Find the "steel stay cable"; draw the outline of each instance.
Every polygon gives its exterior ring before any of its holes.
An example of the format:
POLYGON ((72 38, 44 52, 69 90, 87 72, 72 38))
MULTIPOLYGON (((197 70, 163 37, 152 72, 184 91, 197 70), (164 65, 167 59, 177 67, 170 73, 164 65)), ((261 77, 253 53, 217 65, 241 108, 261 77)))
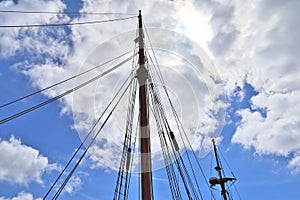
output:
MULTIPOLYGON (((180 133, 181 132, 179 126, 180 124, 181 129, 185 136, 190 148, 192 151, 197 164, 198 164, 198 166, 202 174, 202 175, 205 179, 205 181, 207 185, 210 190, 212 195, 213 195, 212 193, 211 189, 208 184, 207 179, 199 162, 199 160, 198 160, 192 147, 191 144, 188 139, 186 133, 180 120, 179 119, 178 115, 170 99, 168 100, 170 101, 174 116, 175 116, 175 120, 179 129, 180 133)), ((181 134, 180 135, 181 137, 185 147, 186 151, 188 152, 187 149, 187 148, 181 134)), ((188 158, 190 163, 191 163, 189 156, 187 152, 187 154, 188 158)), ((213 196, 214 198, 215 200, 215 197, 213 196)), ((201 193, 200 194, 202 197, 201 193)), ((193 171, 193 168, 192 169, 193 171)))
MULTIPOLYGON (((183 171, 184 173, 187 178, 188 183, 192 190, 193 194, 197 199, 199 198, 195 190, 192 182, 188 173, 187 169, 181 156, 181 155, 178 154, 177 158, 176 159, 178 163, 178 166, 179 168, 183 167, 183 171), (180 162, 178 162, 178 160, 179 158, 180 162), (180 164, 181 162, 181 166, 180 164)), ((193 172, 194 178, 196 181, 197 187, 199 191, 201 198, 202 200, 202 197, 199 186, 198 185, 197 181, 195 177, 194 170, 193 172)), ((166 118, 165 121, 165 122, 168 127, 169 131, 171 131, 167 120, 166 118)), ((171 142, 171 140, 170 135, 168 133, 168 136, 171 142)), ((174 151, 175 156, 176 155, 176 151, 174 151)), ((184 182, 186 181, 182 176, 184 182)), ((161 111, 162 113, 164 112, 162 111, 161 111)), ((163 117, 165 118, 165 116, 163 117)), ((191 163, 190 164, 191 166, 191 163)))
MULTIPOLYGON (((194 186, 187 169, 184 163, 184 161, 181 155, 178 153, 177 161, 178 160, 180 160, 180 162, 183 168, 183 172, 184 172, 190 187, 191 187, 193 194, 197 200, 199 198, 195 190, 194 186)), ((198 185, 197 179, 196 179, 193 168, 192 167, 190 159, 189 160, 190 166, 192 169, 193 175, 197 185, 201 199, 203 199, 200 189, 198 185)), ((187 153, 187 149, 185 145, 184 140, 183 142, 184 146, 187 153)), ((188 152, 187 155, 189 158, 188 152)), ((179 132, 180 134, 180 129, 179 132)))
POLYGON ((67 91, 62 93, 57 96, 43 102, 32 107, 28 109, 26 109, 20 112, 5 118, 0 120, 0 124, 2 124, 12 120, 30 112, 48 104, 65 96, 87 85, 100 78, 118 68, 127 62, 133 57, 131 56, 120 63, 111 68, 106 71, 87 81, 67 91))
MULTIPOLYGON (((164 134, 162 133, 164 132, 163 128, 164 126, 160 123, 164 123, 160 112, 158 106, 154 106, 158 103, 154 101, 155 97, 155 95, 153 89, 152 90, 151 86, 149 90, 152 97, 153 105, 153 109, 151 106, 152 113, 154 114, 155 118, 158 128, 161 145, 167 173, 171 192, 173 199, 182 199, 179 188, 178 187, 178 183, 175 174, 172 161, 169 155, 171 155, 170 150, 169 152, 169 147, 167 146, 167 142, 164 134)), ((166 127, 166 132, 168 131, 166 127)))
MULTIPOLYGON (((193 182, 191 179, 190 174, 189 176, 188 170, 184 163, 184 161, 181 155, 178 156, 181 161, 181 162, 183 166, 184 172, 185 172, 191 188, 192 188, 192 191, 196 198, 197 199, 199 199, 198 195, 194 187, 193 182)), ((192 171, 194 178, 196 181, 196 185, 198 188, 200 196, 201 199, 203 200, 202 194, 198 185, 197 180, 195 176, 193 168, 191 166, 192 171)), ((191 163, 189 159, 190 167, 191 165, 191 163)), ((188 153, 187 154, 188 156, 188 153)))
MULTIPOLYGON (((131 172, 133 164, 133 161, 135 153, 134 152, 137 138, 138 132, 139 116, 137 122, 135 138, 133 144, 133 151, 132 155, 133 155, 131 158, 130 167, 129 171, 131 172)), ((130 187, 131 176, 129 176, 128 184, 127 193, 127 195, 130 187)))
MULTIPOLYGON (((193 194, 197 197, 195 198, 199 198, 196 196, 198 196, 195 190, 189 175, 187 171, 186 167, 183 162, 183 160, 182 160, 184 171, 188 179, 188 181, 192 189, 193 194)), ((199 185, 195 175, 195 173, 191 163, 191 161, 188 154, 187 154, 190 166, 191 167, 195 182, 196 182, 196 185, 200 195, 201 199, 203 199, 199 185)), ((152 60, 151 56, 149 54, 150 60, 152 60)), ((182 159, 181 155, 180 157, 179 155, 179 159, 182 159)), ((162 82, 164 89, 165 87, 165 86, 162 82)), ((170 101, 169 95, 168 97, 169 101, 170 101)), ((185 144, 183 140, 184 145, 185 147, 185 144)), ((154 66, 154 63, 153 64, 154 66)), ((172 105, 171 106, 172 108, 172 105)), ((178 127, 179 129, 179 126, 178 127)))
MULTIPOLYGON (((215 197, 212 192, 211 188, 210 188, 206 177, 200 164, 198 159, 197 158, 195 153, 193 149, 191 144, 187 138, 188 143, 191 150, 193 154, 197 164, 200 170, 202 175, 205 179, 205 181, 210 190, 213 197, 215 200, 215 197)), ((175 110, 175 112, 176 118, 178 122, 181 127, 182 131, 184 134, 186 138, 188 137, 187 136, 182 124, 179 119, 177 114, 175 110)), ((172 109, 174 109, 173 107, 172 105, 172 109)))
MULTIPOLYGON (((187 187, 186 182, 187 181, 192 189, 192 191, 195 197, 198 199, 197 193, 196 193, 193 185, 191 181, 190 177, 180 154, 177 154, 177 151, 175 151, 173 146, 171 145, 175 156, 176 157, 175 159, 178 164, 177 163, 178 169, 179 171, 180 169, 180 173, 182 176, 182 180, 183 180, 186 187, 187 187), (183 175, 183 173, 184 171, 184 173, 188 180, 186 180, 185 179, 183 175), (182 166, 183 167, 183 172, 181 171, 181 167, 179 166, 182 166), (179 160, 181 161, 180 163, 179 160), (179 164, 181 163, 181 165, 179 164)), ((171 132, 170 127, 166 118, 164 110, 162 107, 162 106, 159 93, 159 91, 157 95, 154 91, 153 92, 155 95, 156 100, 160 102, 161 103, 157 103, 160 104, 159 109, 162 114, 163 119, 164 117, 164 122, 168 128, 166 128, 170 130, 166 132, 169 134, 167 134, 171 143, 172 144, 172 140, 170 136, 169 132, 171 132)), ((189 198, 191 198, 188 189, 187 190, 189 198)), ((199 190, 201 197, 202 198, 201 192, 199 190)), ((153 89, 154 89, 155 88, 150 88, 153 89)), ((155 85, 154 87, 156 87, 155 85)), ((151 73, 151 70, 150 71, 151 73)))
MULTIPOLYGON (((134 149, 136 144, 132 145, 132 129, 134 116, 135 101, 137 88, 137 79, 135 79, 134 83, 133 83, 131 88, 132 90, 132 95, 130 101, 130 106, 129 113, 130 121, 128 122, 127 131, 126 131, 129 136, 127 136, 129 141, 129 145, 131 145, 129 148, 134 149)), ((131 174, 131 170, 133 158, 132 157, 134 156, 131 156, 130 159, 130 165, 128 170, 126 169, 127 170, 126 175, 127 175, 125 184, 126 184, 125 192, 124 193, 125 199, 127 199, 128 195, 130 182, 131 174)), ((131 151, 133 151, 132 149, 131 151)), ((128 160, 127 161, 128 163, 128 160)))
MULTIPOLYGON (((185 166, 181 156, 179 155, 177 156, 179 157, 175 159, 177 163, 178 169, 181 175, 181 176, 183 179, 186 189, 186 190, 188 193, 189 198, 191 198, 190 195, 189 190, 187 189, 186 180, 184 178, 183 172, 185 172, 184 173, 188 180, 187 181, 188 181, 194 195, 197 199, 199 198, 195 190, 189 175, 187 170, 186 166, 185 166), (182 166, 184 171, 183 171, 182 173, 181 169, 180 164, 181 163, 182 166), (181 159, 181 162, 179 163, 178 158, 179 158, 180 161, 181 159)), ((196 181, 198 189, 200 193, 201 199, 203 199, 197 182, 197 178, 196 180, 195 175, 193 172, 194 178, 196 181)), ((167 122, 168 121, 165 121, 167 124, 169 126, 167 122)), ((177 153, 173 150, 175 154, 177 153)), ((165 88, 165 85, 162 86, 165 88)), ((190 165, 192 168, 191 162, 190 165)), ((151 57, 150 58, 151 60, 151 57)))
MULTIPOLYGON (((159 105, 159 110, 161 113, 162 117, 164 121, 164 124, 167 126, 166 129, 167 130, 170 132, 171 132, 171 129, 166 116, 165 109, 162 103, 161 96, 159 91, 160 91, 157 86, 157 85, 153 83, 156 82, 154 77, 152 76, 151 75, 150 79, 153 89, 153 95, 154 97, 157 101, 159 105), (156 91, 158 92, 155 92, 156 91)), ((150 65, 148 66, 150 74, 153 74, 153 72, 150 66, 150 65)), ((151 60, 151 56, 148 54, 150 58, 151 60)))
MULTIPOLYGON (((158 76, 162 84, 169 101, 171 104, 172 110, 174 110, 174 108, 171 101, 168 93, 165 84, 163 77, 159 69, 157 70, 153 61, 150 55, 150 61, 153 63, 155 71, 158 73, 158 76)), ((212 192, 211 188, 210 188, 206 177, 203 171, 198 159, 197 158, 193 149, 190 143, 189 144, 189 145, 191 149, 197 164, 200 170, 202 175, 205 179, 205 181, 207 185, 210 189, 210 191, 214 199, 215 199, 215 197, 212 192)), ((149 41, 154 58, 157 66, 159 66, 156 56, 153 49, 151 41, 146 28, 145 27, 147 37, 149 41)), ((175 110, 176 116, 178 119, 184 134, 187 139, 187 136, 183 128, 183 126, 180 121, 176 112, 175 110)))
POLYGON ((79 165, 85 155, 94 142, 105 125, 112 114, 113 112, 116 108, 121 100, 124 96, 130 86, 133 79, 132 78, 130 82, 120 97, 103 123, 100 128, 92 139, 84 152, 71 171, 67 177, 64 182, 56 193, 53 199, 57 199, 60 194, 73 174, 79 165))
POLYGON ((241 200, 241 198, 240 194, 235 185, 235 183, 233 186, 237 194, 239 199, 241 200))
MULTIPOLYGON (((130 174, 128 182, 128 185, 126 193, 129 194, 130 185, 131 179, 131 172, 133 165, 134 158, 135 152, 136 142, 138 137, 138 133, 140 121, 140 113, 137 117, 137 122, 135 123, 137 123, 135 131, 135 136, 132 146, 133 146, 132 150, 132 154, 130 164, 130 169, 129 167, 130 174)), ((132 66, 136 65, 137 67, 138 65, 138 59, 133 59, 132 66)), ((136 90, 137 90, 137 81, 135 81, 135 86, 132 87, 136 90)), ((136 42, 134 51, 136 52, 137 44, 136 42)), ((136 29, 136 36, 137 38, 138 30, 138 29, 136 29)), ((134 100, 132 101, 135 101, 135 97, 134 100)), ((134 114, 133 112, 132 115, 134 115, 134 114)), ((134 116, 133 116, 133 120, 134 118, 134 116)), ((138 28, 138 23, 137 26, 138 28)), ((135 94, 136 96, 136 91, 135 94)))
MULTIPOLYGON (((198 182, 195 176, 195 173, 193 168, 188 154, 187 153, 189 161, 189 162, 192 169, 192 172, 197 185, 197 187, 200 193, 202 199, 202 195, 200 191, 200 186, 199 188, 198 182)), ((164 90, 166 91, 169 101, 170 101, 169 95, 168 94, 166 90, 166 88, 164 84, 164 83, 163 79, 161 82, 162 82, 164 90)), ((201 167, 200 165, 199 167, 200 169, 202 174, 204 177, 207 183, 207 180, 205 176, 201 167)), ((150 59, 152 62, 154 64, 151 57, 150 55, 150 59)), ((162 76, 159 76, 160 79, 162 79, 162 76)), ((194 158, 198 161, 196 157, 194 158)), ((174 108, 175 107, 171 108, 174 109, 174 108)), ((153 48, 152 49, 153 51, 153 48)), ((186 150, 186 147, 185 148, 186 150)))
MULTIPOLYGON (((192 168, 192 173, 194 177, 196 184, 198 190, 200 195, 201 199, 203 199, 201 191, 197 180, 196 177, 194 169, 192 166, 191 160, 189 156, 188 152, 187 152, 187 156, 190 166, 191 170, 192 168)), ((185 146, 186 151, 187 151, 187 147, 186 149, 185 142, 183 141, 184 146, 185 146)), ((183 138, 181 139, 183 140, 183 138)), ((180 131, 179 132, 180 134, 180 131)))
MULTIPOLYGON (((189 180, 187 180, 189 184, 192 189, 194 195, 198 200, 197 194, 196 194, 192 183, 188 173, 181 156, 175 151, 173 146, 171 145, 173 150, 173 152, 176 158, 173 160, 176 160, 178 168, 179 171, 182 176, 182 180, 183 180, 186 187, 186 188, 189 198, 191 198, 190 196, 189 189, 188 191, 186 181, 183 175, 183 172, 188 179, 189 180), (183 168, 183 171, 181 171, 181 167, 180 166, 184 167, 183 168), (180 163, 179 161, 180 159, 180 163), (181 166, 180 164, 181 162, 181 166)), ((168 123, 165 117, 164 114, 162 114, 162 117, 165 118, 163 121, 165 122, 163 123, 168 123)), ((160 106, 159 109, 161 113, 164 113, 163 109, 160 106)), ((170 140, 171 144, 172 144, 172 141, 170 137, 170 134, 167 134, 170 140)), ((154 90, 151 92, 155 94, 154 90)), ((157 101, 160 101, 158 98, 157 101)), ((152 89, 154 88, 149 87, 152 89)), ((167 133, 169 133, 168 130, 167 133)), ((160 104, 162 103, 157 103, 160 104)), ((156 96, 158 96, 157 94, 156 96)))
POLYGON ((94 124, 91 129, 86 136, 79 146, 73 154, 72 156, 64 168, 61 172, 45 195, 43 199, 45 200, 54 187, 61 177, 66 170, 69 166, 73 160, 84 144, 90 136, 93 131, 104 115, 109 108, 117 97, 131 76, 132 73, 131 73, 124 82, 115 95, 111 100, 102 113, 94 124))
MULTIPOLYGON (((234 178, 236 178, 230 166, 222 152, 223 151, 218 151, 221 156, 225 162, 226 166, 229 168, 230 172, 234 178)), ((236 181, 233 181, 231 185, 230 183, 230 187, 229 188, 227 184, 227 187, 230 189, 230 188, 233 184, 233 186, 237 194, 239 199, 241 199, 240 195, 234 183, 236 181)), ((223 167, 221 167, 224 175, 226 176, 223 167)), ((220 161, 219 159, 220 165, 222 165, 221 163, 221 159, 220 161)), ((229 195, 231 192, 232 191, 230 191, 229 195)))
POLYGON ((187 194, 190 200, 191 198, 192 200, 191 193, 189 191, 189 190, 188 186, 184 177, 184 175, 180 166, 180 164, 177 158, 176 157, 175 162, 176 164, 180 175, 184 184, 187 194))
POLYGON ((76 170, 80 163, 83 158, 91 146, 92 145, 99 134, 108 120, 124 95, 129 87, 131 83, 131 81, 129 84, 118 101, 115 105, 114 107, 109 114, 106 119, 103 123, 102 125, 95 136, 93 138, 84 152, 68 176, 61 187, 60 187, 58 191, 55 195, 53 199, 57 199, 60 194, 73 174, 75 170, 76 170))
MULTIPOLYGON (((178 180, 174 179, 174 171, 173 167, 171 170, 170 168, 172 165, 172 163, 169 156, 167 156, 171 153, 168 151, 168 147, 166 144, 166 140, 165 140, 163 132, 162 127, 160 127, 159 130, 160 141, 163 154, 163 156, 165 164, 168 177, 169 184, 171 192, 173 199, 180 199, 180 198, 176 189, 176 185, 178 188, 178 184, 177 181, 178 180), (175 182, 174 180, 176 180, 176 182, 177 184, 173 183, 175 182)), ((158 121, 157 124, 157 126, 161 126, 162 125, 158 125, 159 123, 158 121)))
POLYGON ((163 152, 164 157, 167 157, 165 158, 164 158, 166 166, 166 169, 170 186, 173 199, 182 199, 179 188, 179 185, 175 175, 175 173, 172 161, 169 155, 171 154, 169 149, 166 143, 166 140, 162 130, 160 133, 161 140, 160 138, 162 144, 161 144, 163 152))
POLYGON ((49 27, 66 26, 84 25, 93 24, 97 24, 110 22, 119 21, 127 20, 130 19, 135 18, 138 16, 133 16, 131 17, 119 18, 104 20, 89 21, 81 22, 75 22, 55 24, 37 24, 19 25, 0 25, 0 28, 26 28, 43 27, 49 27))
MULTIPOLYGON (((135 78, 129 90, 129 105, 127 109, 127 116, 126 127, 125 136, 123 144, 123 148, 119 168, 117 182, 115 189, 114 196, 114 200, 117 200, 118 194, 119 196, 121 192, 122 186, 127 187, 128 181, 128 173, 126 173, 125 178, 125 184, 121 184, 123 183, 123 174, 125 170, 125 166, 126 158, 125 158, 128 152, 128 148, 130 148, 131 143, 132 123, 134 111, 136 90, 137 82, 135 78)), ((126 197, 126 187, 125 190, 124 197, 126 197)), ((118 199, 120 199, 120 195, 119 197, 118 199)))
MULTIPOLYGON (((230 167, 230 166, 224 156, 222 152, 223 151, 218 151, 221 156, 223 159, 224 161, 225 159, 225 163, 226 165, 229 169, 233 177, 236 178, 231 168, 230 167)), ((218 148, 218 147, 217 146, 217 148, 218 148)))
MULTIPOLYGON (((177 199, 182 199, 181 193, 179 187, 178 181, 175 172, 172 159, 172 157, 174 161, 176 159, 178 158, 173 158, 173 156, 170 156, 172 155, 168 146, 166 146, 167 151, 167 155, 169 155, 168 158, 170 159, 168 159, 170 164, 172 179, 175 184, 174 183, 175 187, 174 185, 176 191, 175 191, 177 199)), ((162 133, 163 139, 164 140, 166 145, 167 145, 167 141, 165 135, 163 134, 162 133)), ((166 132, 168 131, 166 126, 165 125, 166 132)))
MULTIPOLYGON (((129 104, 127 110, 126 125, 125 132, 125 136, 123 144, 123 148, 121 156, 120 162, 117 179, 115 188, 114 193, 114 200, 120 200, 121 196, 123 195, 125 200, 127 197, 127 195, 129 191, 129 187, 130 181, 131 176, 132 156, 131 157, 129 169, 128 168, 128 151, 131 146, 131 138, 134 113, 135 100, 137 85, 137 80, 135 79, 131 85, 131 86, 129 90, 129 100, 128 98, 129 104), (125 184, 122 184, 123 180, 124 176, 125 178, 125 184), (126 172, 125 176, 123 175, 125 170, 125 166, 126 168, 126 172), (122 191, 122 186, 124 187, 122 191)), ((135 60, 133 57, 132 64, 132 69, 137 68, 135 67, 139 64, 137 62, 135 65, 135 60)), ((135 43, 134 53, 136 53, 136 49, 137 45, 135 43)), ((133 147, 134 148, 135 146, 135 142, 133 147)))
POLYGON ((0 13, 12 13, 29 14, 52 14, 57 15, 61 14, 70 15, 128 15, 130 16, 135 15, 136 17, 136 14, 125 13, 121 13, 103 12, 81 12, 69 11, 63 12, 45 11, 31 11, 13 10, 0 10, 0 13))
MULTIPOLYGON (((123 54, 122 54, 119 56, 107 61, 92 68, 78 74, 74 76, 68 78, 64 80, 47 87, 46 87, 42 89, 32 93, 19 98, 4 104, 0 105, 0 108, 6 107, 7 106, 25 99, 34 95, 42 92, 49 89, 73 79, 85 74, 96 69, 109 63, 113 61, 122 57, 132 51, 133 50, 130 50, 123 54)), ((137 55, 137 53, 136 53, 131 56, 133 56, 137 55)))
POLYGON ((231 188, 232 184, 229 184, 228 182, 224 183, 226 184, 226 189, 227 187, 226 192, 228 196, 229 200, 232 200, 233 199, 232 196, 231 192, 232 194, 231 188))
POLYGON ((169 184, 171 192, 173 199, 175 199, 174 196, 175 192, 173 190, 173 182, 170 180, 172 180, 170 176, 169 165, 167 158, 168 158, 167 156, 165 147, 166 145, 162 138, 162 133, 164 132, 160 121, 161 120, 160 117, 157 106, 154 106, 158 103, 156 102, 155 101, 155 97, 153 97, 153 92, 150 87, 148 90, 150 93, 150 94, 152 101, 152 106, 153 107, 149 106, 154 116, 156 122, 157 128, 159 134, 160 142, 163 154, 163 156, 167 173, 168 177, 169 184))

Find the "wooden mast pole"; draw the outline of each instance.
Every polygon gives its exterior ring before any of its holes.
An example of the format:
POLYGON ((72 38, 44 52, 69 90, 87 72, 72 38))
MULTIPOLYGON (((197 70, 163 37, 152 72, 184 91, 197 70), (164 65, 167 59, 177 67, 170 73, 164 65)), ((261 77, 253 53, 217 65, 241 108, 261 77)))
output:
POLYGON ((138 34, 139 42, 139 67, 137 71, 137 76, 139 84, 139 93, 140 115, 140 147, 141 175, 140 179, 141 189, 141 194, 142 200, 151 200, 153 195, 152 194, 152 168, 151 159, 150 132, 148 124, 148 117, 147 94, 147 89, 146 85, 148 77, 148 71, 145 66, 144 42, 143 37, 144 37, 143 32, 143 27, 141 11, 139 9, 139 14, 138 18, 139 22, 139 36, 138 34))

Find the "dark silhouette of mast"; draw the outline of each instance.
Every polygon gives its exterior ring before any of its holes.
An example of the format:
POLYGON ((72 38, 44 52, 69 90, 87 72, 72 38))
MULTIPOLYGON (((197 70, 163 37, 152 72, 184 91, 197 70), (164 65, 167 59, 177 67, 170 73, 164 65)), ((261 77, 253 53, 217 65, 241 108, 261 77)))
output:
POLYGON ((216 146, 215 141, 216 140, 212 139, 214 151, 217 167, 216 165, 215 169, 218 173, 219 178, 215 177, 210 178, 209 181, 212 187, 216 185, 220 185, 221 187, 221 195, 222 195, 224 200, 228 200, 226 187, 225 184, 228 181, 234 181, 237 179, 235 178, 231 178, 223 177, 222 173, 222 169, 221 167, 219 158, 216 146))
POLYGON ((139 67, 137 71, 137 75, 139 84, 139 93, 140 115, 140 139, 141 173, 141 194, 142 200, 151 200, 153 195, 152 194, 152 171, 151 156, 150 135, 148 123, 148 118, 147 95, 147 89, 146 85, 148 77, 148 71, 145 66, 145 60, 143 34, 143 27, 141 11, 139 11, 139 17, 138 15, 139 25, 139 36, 138 34, 139 42, 139 67))

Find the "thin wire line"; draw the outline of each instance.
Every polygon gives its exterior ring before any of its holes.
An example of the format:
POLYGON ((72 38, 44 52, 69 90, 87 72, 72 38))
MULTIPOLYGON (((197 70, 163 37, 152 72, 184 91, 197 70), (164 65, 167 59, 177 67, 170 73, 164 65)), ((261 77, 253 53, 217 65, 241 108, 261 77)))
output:
MULTIPOLYGON (((184 163, 180 154, 179 153, 176 159, 177 164, 178 168, 179 171, 183 170, 184 171, 180 172, 186 188, 187 194, 189 197, 190 198, 191 198, 188 187, 192 190, 192 192, 196 199, 200 199, 199 198, 196 191, 190 176, 186 167, 184 163), (187 181, 184 177, 184 174, 187 179, 187 181), (178 158, 180 160, 180 164, 178 160, 178 158), (180 168, 182 167, 183 169, 180 168)), ((201 199, 203 199, 202 196, 201 192, 199 188, 198 183, 197 184, 197 188, 198 188, 201 199)), ((163 118, 166 118, 163 113, 164 113, 163 108, 160 108, 161 111, 163 115, 163 118)), ((166 119, 164 120, 168 127, 169 127, 167 120, 166 119)), ((172 148, 175 155, 176 154, 176 150, 175 152, 173 146, 172 148)), ((148 54, 150 58, 151 62, 152 60, 151 56, 152 55, 148 54)), ((193 172, 194 177, 194 181, 195 179, 197 183, 197 181, 193 172)), ((159 97, 157 95, 158 99, 157 99, 159 102, 159 97)), ((156 65, 153 63, 152 61, 153 65, 156 65)), ((164 85, 163 85, 164 87, 166 86, 164 85)), ((170 138, 169 134, 168 135, 170 138)), ((191 167, 191 162, 190 165, 191 167)), ((148 39, 149 41, 149 38, 148 39)))
MULTIPOLYGON (((91 71, 109 63, 113 61, 122 57, 132 51, 132 50, 129 51, 121 55, 103 63, 96 66, 81 73, 74 76, 68 78, 64 80, 47 87, 32 93, 19 98, 9 102, 2 105, 0 105, 0 108, 2 108, 12 104, 20 101, 37 94, 61 84, 78 77, 87 73, 91 71)), ((136 53, 132 56, 134 56, 138 53, 136 53)))
MULTIPOLYGON (((228 168, 229 168, 230 172, 234 178, 236 178, 235 175, 232 170, 230 166, 222 152, 223 151, 219 151, 220 154, 223 159, 224 161, 225 159, 225 163, 228 168)), ((241 197, 238 190, 237 189, 234 183, 235 182, 234 180, 233 184, 232 184, 237 194, 239 199, 241 199, 241 197)))
POLYGON ((61 172, 45 195, 43 199, 46 199, 49 194, 57 183, 63 174, 69 166, 75 157, 92 133, 97 125, 100 121, 102 117, 103 117, 105 113, 109 108, 115 100, 116 98, 119 94, 124 86, 131 76, 132 73, 130 73, 130 74, 120 88, 117 92, 115 96, 112 98, 110 102, 106 107, 102 113, 93 126, 84 139, 79 146, 70 159, 64 168, 61 172))
MULTIPOLYGON (((178 185, 178 183, 177 178, 176 178, 174 169, 173 164, 171 153, 168 146, 164 133, 164 128, 162 127, 165 127, 166 132, 168 132, 165 120, 166 122, 164 111, 161 107, 161 103, 159 98, 155 91, 155 86, 151 87, 149 87, 149 91, 152 98, 152 107, 150 106, 152 112, 156 121, 158 129, 158 131, 160 139, 160 144, 162 149, 164 161, 166 166, 166 170, 168 178, 170 188, 173 200, 174 199, 182 199, 178 185)), ((153 82, 153 78, 150 78, 151 82, 153 82)), ((149 67, 149 71, 151 75, 151 70, 149 67)), ((174 149, 172 145, 171 144, 171 148, 174 149)))
POLYGON ((61 193, 68 182, 77 168, 84 157, 88 151, 89 149, 93 144, 103 128, 120 102, 121 100, 124 96, 128 89, 131 84, 132 80, 130 82, 121 96, 116 103, 107 117, 103 123, 100 128, 92 139, 92 140, 89 144, 84 152, 81 156, 79 160, 78 160, 73 168, 61 186, 52 199, 55 200, 59 197, 60 193, 61 193))
MULTIPOLYGON (((167 96, 167 97, 172 109, 175 116, 176 122, 178 126, 177 119, 179 123, 186 138, 187 138, 187 136, 182 124, 180 121, 176 111, 171 101, 163 78, 161 72, 158 67, 158 76, 163 86, 165 92, 167 96)), ((190 148, 192 151, 193 155, 200 170, 202 175, 204 178, 207 185, 210 189, 210 191, 214 199, 216 199, 215 198, 210 187, 209 186, 207 179, 204 173, 199 161, 196 156, 194 151, 189 141, 190 140, 187 140, 190 148)), ((147 31, 146 26, 145 28, 147 37, 149 41, 154 57, 155 61, 156 61, 156 65, 159 66, 151 41, 147 31)), ((152 60, 150 56, 150 59, 154 66, 155 66, 154 62, 152 60)), ((155 69, 157 70, 156 67, 155 69)))
POLYGON ((0 10, 0 13, 12 13, 29 14, 52 14, 56 15, 60 14, 73 15, 126 15, 130 16, 135 15, 137 14, 127 13, 121 13, 103 12, 81 12, 69 11, 63 12, 45 11, 31 11, 13 10, 0 10))
POLYGON ((223 151, 218 151, 221 156, 224 161, 225 159, 225 163, 228 168, 229 168, 230 172, 234 178, 236 178, 229 164, 225 158, 225 157, 222 152, 223 151))
POLYGON ((132 56, 123 61, 106 71, 87 81, 65 92, 60 94, 57 96, 47 100, 30 108, 27 109, 15 114, 1 120, 0 119, 0 124, 2 124, 12 120, 21 116, 37 109, 48 104, 65 96, 87 85, 98 79, 111 72, 118 68, 127 62, 132 58, 132 56))
MULTIPOLYGON (((183 163, 183 167, 185 171, 184 171, 188 179, 188 182, 190 186, 195 197, 196 198, 198 199, 199 198, 197 194, 196 189, 193 184, 189 174, 188 174, 186 166, 185 166, 183 162, 182 165, 183 163)), ((190 154, 187 154, 190 168, 192 169, 192 173, 194 178, 195 183, 196 181, 196 186, 199 192, 201 200, 202 199, 203 199, 199 185, 195 175, 194 169, 193 169, 189 155, 190 154)), ((186 146, 185 143, 182 138, 183 143, 185 147, 186 150, 186 146)), ((152 61, 151 55, 149 53, 150 60, 152 61)), ((147 33, 146 33, 148 37, 149 42, 150 40, 150 39, 148 35, 148 33, 147 33)), ((172 107, 172 104, 169 98, 169 97, 168 98, 169 100, 172 107)), ((152 62, 154 66, 156 65, 152 62)), ((180 129, 179 127, 178 125, 178 129, 180 129)), ((180 155, 180 159, 182 159, 181 157, 180 155)), ((162 84, 164 84, 163 81, 162 84)), ((165 87, 165 85, 162 86, 165 87)), ((147 32, 147 30, 145 31, 147 32)), ((173 111, 174 113, 174 110, 173 111)))
POLYGON ((93 24, 97 24, 104 23, 108 22, 121 21, 129 19, 135 18, 138 16, 131 16, 133 17, 120 18, 104 20, 95 21, 77 22, 64 23, 56 24, 37 24, 19 25, 0 25, 0 28, 20 28, 27 27, 25 28, 38 27, 49 27, 66 26, 82 25, 93 24))

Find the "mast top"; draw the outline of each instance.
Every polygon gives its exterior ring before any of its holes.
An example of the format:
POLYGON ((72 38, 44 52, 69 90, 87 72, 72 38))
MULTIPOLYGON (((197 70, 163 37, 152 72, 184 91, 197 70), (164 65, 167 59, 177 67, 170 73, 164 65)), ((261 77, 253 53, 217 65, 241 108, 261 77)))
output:
POLYGON ((139 28, 142 28, 142 17, 141 10, 139 10, 138 20, 139 22, 139 28))
POLYGON ((213 146, 215 146, 215 139, 213 137, 212 140, 213 146))

